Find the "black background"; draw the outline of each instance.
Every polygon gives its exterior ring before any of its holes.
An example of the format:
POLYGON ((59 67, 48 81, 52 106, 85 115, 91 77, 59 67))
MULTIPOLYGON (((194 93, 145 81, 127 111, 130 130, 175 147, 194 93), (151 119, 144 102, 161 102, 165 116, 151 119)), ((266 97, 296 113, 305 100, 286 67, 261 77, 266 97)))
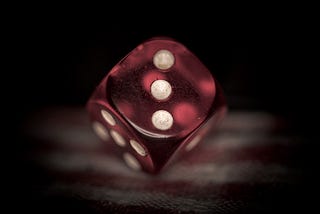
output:
POLYGON ((111 68, 130 51, 145 40, 157 36, 167 36, 175 39, 182 43, 198 56, 223 86, 231 109, 260 110, 282 115, 291 121, 293 126, 299 126, 297 130, 306 129, 305 123, 313 116, 308 115, 313 107, 312 102, 313 85, 314 79, 311 75, 313 70, 310 66, 310 45, 309 41, 297 34, 297 29, 280 26, 245 27, 214 29, 190 28, 186 30, 109 30, 70 26, 57 25, 41 26, 36 25, 22 30, 16 34, 20 44, 18 51, 21 58, 16 63, 19 67, 15 81, 19 89, 18 102, 24 104, 18 113, 24 116, 30 112, 49 105, 84 105, 95 87, 111 68))
MULTIPOLYGON (((52 24, 25 25, 14 33, 13 51, 18 55, 11 66, 18 69, 11 73, 13 77, 12 86, 9 95, 10 105, 5 105, 11 109, 9 116, 14 127, 20 128, 31 115, 43 108, 53 106, 84 106, 95 87, 113 66, 130 51, 145 40, 155 36, 169 36, 179 41, 197 55, 202 62, 209 68, 221 84, 225 92, 230 110, 267 111, 288 119, 292 133, 303 136, 305 142, 301 148, 303 156, 299 160, 305 176, 296 192, 298 199, 293 202, 301 201, 301 207, 308 206, 312 203, 305 194, 312 194, 308 191, 313 187, 313 178, 315 158, 314 143, 311 139, 314 133, 310 120, 314 117, 313 106, 314 78, 310 77, 313 71, 310 67, 310 43, 296 32, 306 31, 294 27, 274 26, 249 26, 225 27, 217 29, 215 25, 203 27, 189 27, 182 30, 178 29, 166 30, 161 29, 147 30, 130 29, 112 30, 105 26, 97 28, 70 25, 52 24)), ((13 152, 19 156, 13 164, 8 165, 8 172, 10 179, 9 185, 16 187, 16 191, 9 191, 14 194, 22 191, 27 198, 30 191, 16 171, 20 169, 28 174, 28 168, 21 169, 21 155, 27 147, 22 136, 14 134, 13 139, 13 152)), ((294 196, 284 200, 287 206, 294 196)), ((16 203, 15 199, 11 200, 16 203)))

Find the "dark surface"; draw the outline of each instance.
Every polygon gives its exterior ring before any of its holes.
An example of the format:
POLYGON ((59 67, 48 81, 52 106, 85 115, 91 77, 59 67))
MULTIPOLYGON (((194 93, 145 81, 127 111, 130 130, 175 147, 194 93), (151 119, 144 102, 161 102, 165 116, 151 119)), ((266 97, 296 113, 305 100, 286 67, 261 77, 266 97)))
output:
MULTIPOLYGON (((309 52, 304 48, 311 46, 306 39, 296 37, 297 28, 263 26, 263 28, 228 28, 210 33, 205 30, 189 28, 187 30, 143 31, 135 30, 109 31, 88 29, 82 26, 42 25, 31 22, 27 27, 21 28, 14 38, 18 48, 12 50, 20 56, 13 65, 18 70, 12 73, 14 93, 9 93, 9 98, 4 107, 9 109, 10 122, 6 125, 12 129, 5 133, 11 137, 10 150, 3 149, 5 168, 8 181, 6 186, 11 209, 17 209, 56 213, 64 211, 87 212, 113 211, 123 213, 131 211, 177 211, 182 203, 186 209, 203 211, 207 210, 223 213, 269 213, 299 211, 306 212, 315 206, 314 200, 311 196, 315 189, 315 179, 317 148, 315 137, 317 130, 310 122, 315 116, 313 103, 314 97, 315 80, 311 75, 309 52), (97 84, 114 65, 131 50, 147 38, 162 35, 173 37, 193 51, 217 78, 225 91, 231 112, 244 112, 248 116, 255 112, 262 112, 277 121, 275 131, 265 133, 255 129, 243 133, 242 124, 247 122, 247 117, 243 117, 235 130, 225 130, 237 139, 242 139, 238 133, 250 141, 257 136, 264 142, 258 146, 251 142, 249 148, 240 143, 239 152, 222 151, 220 156, 208 159, 208 163, 223 161, 241 165, 243 159, 257 165, 246 172, 244 178, 231 174, 227 179, 239 179, 230 184, 214 180, 202 186, 198 183, 194 186, 187 183, 169 183, 161 178, 149 180, 144 176, 130 173, 122 163, 117 163, 122 174, 113 172, 95 173, 95 163, 84 163, 80 157, 75 163, 87 165, 74 172, 68 169, 54 168, 54 164, 46 163, 40 153, 44 151, 50 153, 64 151, 68 144, 59 147, 63 133, 75 140, 83 130, 89 135, 88 142, 97 143, 84 119, 75 127, 73 121, 80 110, 79 118, 86 118, 82 108, 97 84), (144 193, 150 191, 164 193, 158 199, 171 207, 164 208, 156 203, 143 203, 144 193), (91 187, 77 188, 83 184, 90 184, 99 190, 97 195, 90 195, 91 187), (150 187, 135 186, 131 179, 143 182, 150 187), (128 194, 137 200, 131 202, 121 200, 128 194), (279 135, 282 140, 279 146, 275 139, 279 135), (70 106, 66 110, 56 106, 70 106), (53 125, 46 129, 48 120, 53 125), (107 195, 104 201, 98 198, 107 195), (40 127, 34 132, 37 123, 40 127), (143 194, 134 194, 137 190, 143 194), (49 108, 48 112, 41 112, 49 108)), ((78 148, 67 148, 66 158, 72 153, 80 153, 78 148)), ((211 173, 210 176, 219 176, 226 169, 217 167, 218 173, 211 173)), ((191 163, 191 158, 176 167, 191 163)), ((221 144, 228 148, 227 141, 221 144)))
POLYGON ((301 196, 306 185, 302 183, 303 179, 302 161, 303 153, 300 149, 303 143, 302 138, 296 135, 288 135, 288 126, 283 119, 264 112, 230 112, 215 134, 211 133, 202 144, 182 160, 173 164, 156 177, 139 172, 135 172, 128 168, 120 157, 116 157, 112 151, 113 142, 102 142, 96 137, 91 129, 87 114, 83 108, 64 108, 47 109, 32 116, 25 126, 24 133, 28 138, 33 149, 28 149, 24 155, 24 159, 38 175, 26 173, 28 195, 27 206, 31 211, 42 212, 52 211, 57 212, 62 212, 67 210, 93 213, 106 212, 127 213, 132 212, 189 213, 272 213, 293 210, 309 210, 304 204, 309 196, 301 196))

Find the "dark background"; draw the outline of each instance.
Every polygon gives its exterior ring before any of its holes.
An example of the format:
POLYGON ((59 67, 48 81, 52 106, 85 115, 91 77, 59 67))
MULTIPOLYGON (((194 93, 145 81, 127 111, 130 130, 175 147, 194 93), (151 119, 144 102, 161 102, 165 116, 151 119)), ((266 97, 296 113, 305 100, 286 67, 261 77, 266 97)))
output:
POLYGON ((145 40, 155 36, 169 36, 181 42, 199 57, 202 62, 209 68, 223 86, 231 109, 260 110, 282 115, 291 120, 294 127, 299 126, 296 130, 306 129, 305 123, 313 116, 308 115, 313 107, 312 95, 314 86, 313 69, 309 67, 312 60, 309 56, 312 47, 308 40, 297 33, 300 29, 291 28, 286 25, 272 26, 249 27, 239 26, 235 28, 207 29, 191 28, 183 30, 115 30, 105 31, 91 28, 57 25, 42 26, 32 25, 16 34, 19 43, 18 52, 21 57, 17 63, 19 68, 15 82, 20 90, 18 94, 19 103, 24 103, 23 108, 19 112, 23 117, 30 112, 49 105, 84 105, 95 87, 111 68, 130 51, 145 40))
MULTIPOLYGON (((221 84, 225 92, 230 110, 261 111, 270 112, 290 122, 290 132, 303 137, 304 143, 301 149, 303 155, 297 161, 304 175, 301 183, 294 192, 297 196, 292 196, 284 199, 285 204, 301 202, 301 207, 309 206, 310 202, 307 196, 313 187, 313 178, 316 148, 312 138, 315 134, 310 123, 315 114, 313 110, 313 96, 314 80, 311 76, 310 59, 308 55, 310 46, 305 39, 296 35, 297 29, 280 26, 266 26, 261 28, 249 27, 226 28, 214 30, 188 28, 184 30, 105 30, 71 26, 39 25, 32 25, 17 31, 14 38, 17 44, 18 59, 13 66, 18 68, 13 74, 14 78, 14 95, 10 97, 11 103, 10 110, 13 112, 10 117, 14 127, 19 130, 26 120, 30 119, 31 115, 46 107, 63 106, 84 106, 95 87, 111 68, 130 51, 145 40, 155 36, 169 36, 179 41, 197 55, 202 62, 209 68, 221 84)), ((34 173, 37 177, 37 172, 24 168, 21 157, 28 146, 24 141, 23 135, 13 134, 13 148, 17 158, 9 168, 10 185, 16 187, 17 191, 9 191, 14 194, 21 191, 26 198, 31 190, 25 187, 26 183, 18 176, 17 169, 22 170, 26 173, 34 173)))

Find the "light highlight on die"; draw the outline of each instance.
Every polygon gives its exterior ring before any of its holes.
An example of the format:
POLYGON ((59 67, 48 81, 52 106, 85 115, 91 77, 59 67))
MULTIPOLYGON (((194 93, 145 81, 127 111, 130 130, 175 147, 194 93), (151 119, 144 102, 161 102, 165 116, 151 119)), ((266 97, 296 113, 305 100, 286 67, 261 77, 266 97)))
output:
POLYGON ((186 151, 190 151, 191 150, 198 145, 201 140, 201 136, 199 135, 197 135, 197 136, 193 138, 185 148, 186 151))

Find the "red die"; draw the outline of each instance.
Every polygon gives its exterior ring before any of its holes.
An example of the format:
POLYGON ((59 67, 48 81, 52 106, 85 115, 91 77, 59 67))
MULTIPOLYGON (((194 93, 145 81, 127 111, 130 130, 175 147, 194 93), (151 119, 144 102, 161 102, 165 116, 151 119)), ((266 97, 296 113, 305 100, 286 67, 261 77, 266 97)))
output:
POLYGON ((87 104, 87 108, 91 118, 94 130, 102 140, 109 141, 109 135, 114 142, 115 151, 119 152, 130 167, 136 170, 142 170, 152 173, 158 172, 170 160, 194 148, 203 138, 209 127, 213 127, 225 114, 226 106, 222 90, 208 69, 183 45, 171 39, 165 38, 154 38, 138 46, 117 64, 113 68, 97 87, 87 104))

